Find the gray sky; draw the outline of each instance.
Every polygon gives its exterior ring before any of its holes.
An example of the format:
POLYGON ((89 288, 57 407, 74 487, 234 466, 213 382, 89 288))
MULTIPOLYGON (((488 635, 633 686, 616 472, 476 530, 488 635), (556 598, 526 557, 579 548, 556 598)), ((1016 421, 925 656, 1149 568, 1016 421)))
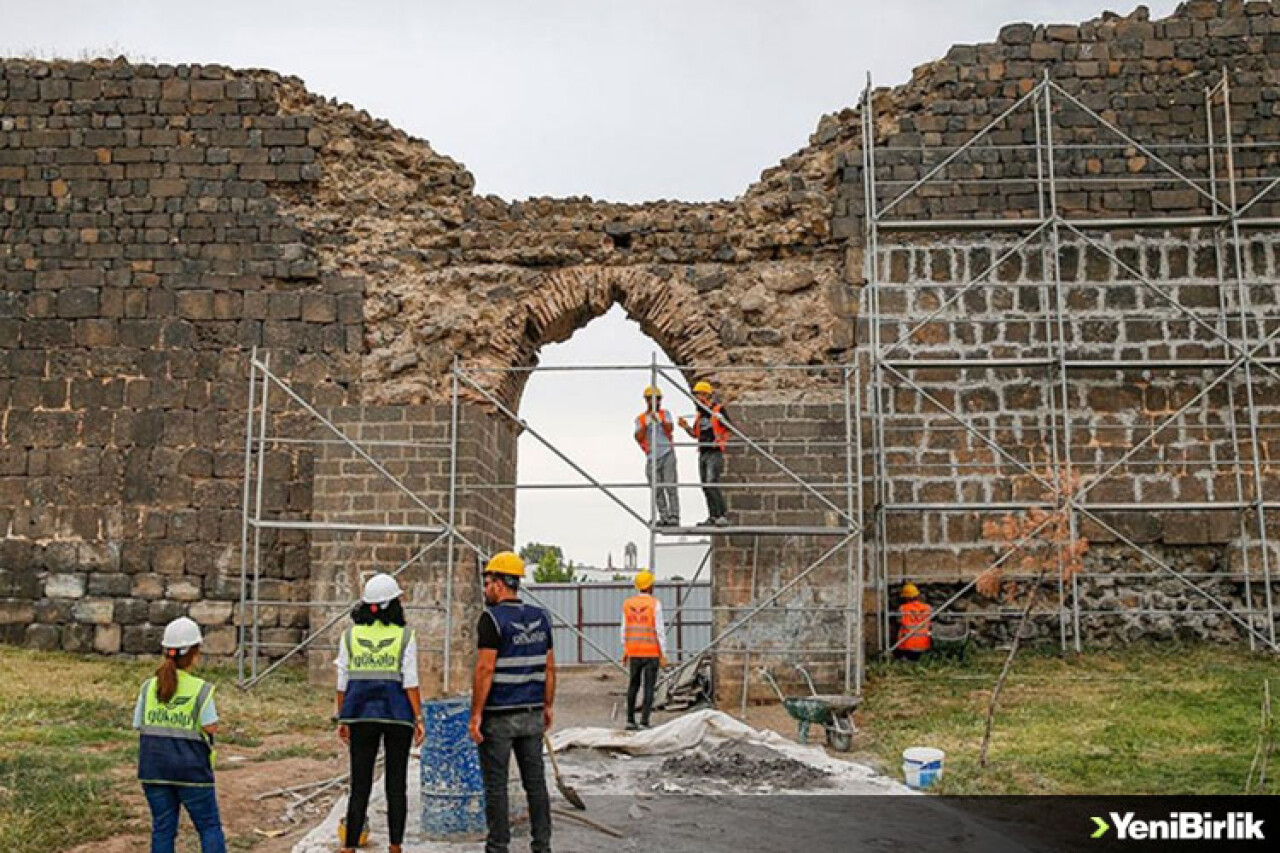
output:
MULTIPOLYGON (((212 62, 243 67, 265 67, 302 77, 313 91, 349 102, 397 125, 465 164, 477 178, 477 191, 512 198, 579 195, 629 202, 672 197, 692 201, 736 197, 766 168, 804 145, 821 115, 855 103, 869 70, 882 86, 904 82, 913 67, 943 55, 950 45, 993 40, 1002 24, 1018 21, 1078 23, 1108 8, 1097 0, 638 0, 497 0, 392 2, 224 0, 213 5, 135 0, 125 3, 0 0, 0 54, 77 58, 124 53, 135 59, 160 62, 212 62)), ((548 374, 531 379, 520 413, 599 477, 637 482, 643 459, 628 435, 644 376, 582 375, 569 380, 548 374)), ((520 499, 517 540, 557 541, 576 561, 603 562, 609 550, 620 563, 622 544, 632 538, 646 560, 644 533, 602 495, 541 493, 520 499)), ((545 363, 647 363, 655 346, 617 309, 543 354, 545 363)), ((521 479, 528 482, 568 481, 572 473, 548 454, 535 452, 528 437, 522 440, 521 479)), ((683 492, 686 523, 706 516, 697 489, 683 492)), ((1176 0, 1148 2, 1153 18, 1171 13, 1176 0)), ((697 480, 693 459, 681 459, 682 479, 697 480)), ((661 575, 685 571, 685 567, 659 566, 661 575)))

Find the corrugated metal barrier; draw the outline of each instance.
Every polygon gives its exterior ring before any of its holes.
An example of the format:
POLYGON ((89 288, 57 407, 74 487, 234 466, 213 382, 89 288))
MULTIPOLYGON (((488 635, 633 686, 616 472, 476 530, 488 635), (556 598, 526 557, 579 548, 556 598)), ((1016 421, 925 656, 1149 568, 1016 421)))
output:
MULTIPOLYGON (((630 583, 570 583, 566 584, 538 584, 530 587, 540 601, 553 611, 555 657, 558 665, 604 662, 604 658, 560 620, 566 620, 617 660, 622 654, 620 627, 622 603, 636 591, 630 583)), ((666 626, 666 639, 669 662, 674 663, 696 654, 710 643, 712 622, 710 583, 704 582, 691 584, 677 582, 665 583, 660 581, 654 591, 661 602, 666 626)))

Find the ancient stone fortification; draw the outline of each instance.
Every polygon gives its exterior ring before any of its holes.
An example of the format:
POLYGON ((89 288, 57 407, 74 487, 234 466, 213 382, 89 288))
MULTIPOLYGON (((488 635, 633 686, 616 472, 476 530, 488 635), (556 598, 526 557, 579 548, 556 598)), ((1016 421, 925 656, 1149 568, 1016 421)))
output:
MULTIPOLYGON (((466 168, 382 121, 309 93, 297 79, 224 67, 7 61, 0 63, 0 530, 0 635, 7 641, 76 650, 147 652, 163 622, 186 610, 210 628, 210 652, 233 651, 248 348, 261 347, 309 400, 333 409, 335 420, 366 436, 436 435, 447 426, 448 364, 519 367, 617 302, 678 362, 698 365, 843 364, 854 354, 863 270, 860 119, 853 109, 821 119, 808 147, 781 162, 731 203, 617 205, 585 198, 512 201, 475 195, 466 168)), ((1072 26, 1010 25, 994 43, 961 47, 872 98, 878 145, 959 145, 1049 72, 1056 81, 1134 137, 1158 142, 1204 138, 1203 88, 1224 65, 1232 67, 1238 140, 1275 140, 1280 10, 1266 3, 1194 2, 1164 21, 1148 21, 1144 10, 1072 26)), ((330 540, 295 532, 266 537, 264 599, 279 601, 260 612, 264 637, 281 649, 301 638, 316 612, 287 602, 339 598, 355 585, 357 568, 394 560, 409 546, 394 543, 358 559, 330 540)), ((819 439, 843 410, 838 376, 763 371, 718 376, 748 431, 803 414, 819 439)), ((348 499, 347 459, 283 444, 270 451, 266 513, 338 520, 354 511, 400 511, 348 499)), ((726 541, 716 555, 717 604, 738 607, 787 581, 818 542, 726 541)), ((929 574, 939 585, 962 580, 979 566, 973 523, 927 518, 895 534, 893 574, 929 574)), ((905 285, 954 282, 1009 243, 993 233, 882 248, 888 277, 905 285)), ((1152 278, 1212 289, 1220 271, 1201 259, 1206 233, 1182 231, 1123 237, 1123 247, 1152 278)), ((459 471, 477 482, 500 482, 514 472, 514 433, 475 395, 467 396, 459 471)), ((957 183, 901 204, 902 216, 1010 215, 1035 204, 1033 194, 957 183)), ((1091 191, 1086 184, 1059 199, 1062 211, 1203 213, 1202 199, 1184 189, 1091 191)), ((1105 314, 1144 297, 1129 270, 1068 245, 1070 275, 1083 284, 1080 311, 1105 314)), ((1168 410, 1176 390, 1111 374, 1076 403, 1131 424, 1168 410)), ((1035 414, 1036 395, 1012 377, 969 390, 940 379, 936 388, 1012 421, 1035 414)), ((484 548, 509 543, 514 500, 492 493, 461 507, 460 529, 484 548)), ((734 510, 769 523, 828 523, 817 503, 737 494, 734 510)), ((952 351, 1026 343, 1006 326, 1004 340, 951 331, 912 340, 911 347, 952 351)), ((815 446, 792 447, 785 458, 829 483, 843 479, 844 458, 815 446)), ((448 485, 439 460, 407 458, 401 468, 436 508, 448 485)), ((1193 525, 1200 560, 1225 569, 1231 531, 1206 519, 1193 525)), ((1083 176, 1146 168, 1132 152, 1111 159, 1068 154, 1058 168, 1083 176)), ((915 479, 903 487, 937 494, 1020 487, 979 473, 969 482, 915 479)), ((1247 275, 1266 291, 1277 263, 1269 239, 1249 245, 1247 275)), ((458 550, 459 616, 474 606, 474 556, 458 550)), ((984 153, 987 174, 1028 175, 1026 153, 984 153)), ((1241 179, 1269 175, 1271 153, 1243 148, 1236 164, 1241 179)), ((1040 255, 1027 250, 998 276, 1001 282, 1033 281, 1040 255)), ((971 449, 910 440, 901 450, 917 462, 971 449)), ((439 559, 413 577, 421 599, 439 598, 439 559)), ((522 382, 492 373, 489 388, 507 404, 518 405, 522 382)), ((1146 524, 1143 539, 1163 548, 1186 541, 1184 533, 1146 524)), ((1198 346, 1194 330, 1164 326, 1167 349, 1198 346)), ((883 162, 884 180, 914 178, 927 165, 883 162)), ((931 308, 906 289, 898 309, 905 323, 931 308)), ((1158 471, 1115 487, 1142 494, 1170 477, 1158 471)), ((836 583, 817 574, 803 595, 822 605, 836 583)), ((968 307, 976 316, 1014 311, 993 294, 968 307)), ((1063 141, 1096 141, 1098 130, 1083 121, 1063 141)), ((289 415, 273 427, 309 436, 308 422, 289 415)), ((782 621, 756 631, 755 644, 797 627, 782 621)), ((1025 142, 1025 116, 1005 130, 1004 142, 1025 142)), ((1187 495, 1206 485, 1187 475, 1168 487, 1187 495)), ((769 476, 742 459, 730 476, 769 476)), ((1106 342, 1150 340, 1150 328, 1106 342)), ((469 618, 458 618, 455 637, 468 641, 469 618)), ((1189 433, 1178 447, 1203 444, 1189 433)))

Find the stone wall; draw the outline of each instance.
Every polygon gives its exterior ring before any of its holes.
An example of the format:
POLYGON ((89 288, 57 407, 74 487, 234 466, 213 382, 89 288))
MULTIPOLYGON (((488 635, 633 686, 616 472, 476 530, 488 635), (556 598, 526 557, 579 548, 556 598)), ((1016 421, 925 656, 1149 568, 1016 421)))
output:
MULTIPOLYGON (((1149 21, 1144 9, 1071 26, 1010 25, 990 44, 955 46, 944 59, 917 69, 909 86, 874 92, 877 205, 891 221, 1000 220, 1004 228, 881 232, 876 267, 881 336, 902 375, 889 371, 884 455, 891 503, 903 508, 888 517, 888 576, 892 587, 909 578, 925 580, 928 598, 944 601, 1003 552, 983 531, 1010 510, 956 513, 956 503, 1051 501, 1049 492, 1027 469, 1049 479, 1067 448, 1094 517, 1080 514, 1080 533, 1094 543, 1080 587, 1084 639, 1149 636, 1240 637, 1241 626, 1188 586, 1140 558, 1139 547, 1181 572, 1195 566, 1196 581, 1239 615, 1246 610, 1242 553, 1250 550, 1256 609, 1261 607, 1256 520, 1241 507, 1276 496, 1280 381, 1255 367, 1251 390, 1241 369, 1216 383, 1241 349, 1250 349, 1280 327, 1275 280, 1274 196, 1259 195, 1274 173, 1276 12, 1272 3, 1192 3, 1164 21, 1149 21), (1184 217, 1185 226, 1136 225, 1127 229, 1060 225, 1058 249, 1049 228, 1033 231, 1045 212, 1069 220, 1184 217), (1240 206, 1252 203, 1237 240, 1215 200, 1229 197, 1225 177, 1233 167, 1240 206), (1229 163, 1222 147, 1225 113, 1220 93, 1206 107, 1206 90, 1219 84, 1228 67, 1235 155, 1229 163), (917 359, 1021 359, 1041 364, 985 368, 911 367, 917 359), (1070 362, 1122 361, 1132 366, 1072 369, 1062 385, 1053 364, 1060 354, 1070 362), (1249 423, 1256 416, 1261 489, 1255 488, 1249 423), (1054 196, 1041 181, 1049 171, 1048 128, 1052 128, 1054 196), (936 172, 946 157, 986 128, 975 144, 936 172), (1109 615, 1121 605, 1153 609, 1150 615, 1109 615), (1047 102, 1033 90, 1044 78, 1053 82, 1047 102), (1205 145, 1211 121, 1217 143, 1212 156, 1205 145), (1064 319, 1060 326, 1052 309, 1060 298, 1064 319)), ((861 252, 865 206, 861 145, 843 152, 834 230, 861 252)), ((957 605, 986 636, 1006 637, 1008 626, 984 615, 1012 608, 969 592, 957 605)), ((828 136, 861 141, 853 112, 828 119, 828 136)), ((1056 587, 1037 622, 1037 636, 1058 638, 1056 587)), ((1267 341, 1257 355, 1275 358, 1274 341, 1267 341)))
MULTIPOLYGON (((316 179, 314 119, 280 112, 276 78, 206 67, 4 61, 0 68, 0 449, 0 634, 6 641, 73 650, 150 652, 164 622, 188 611, 209 628, 208 652, 227 655, 234 647, 231 603, 238 593, 239 514, 248 347, 271 348, 275 367, 294 377, 318 400, 345 400, 359 374, 363 315, 361 282, 323 273, 300 228, 279 209, 278 188, 316 179)), ((268 553, 267 572, 271 579, 307 578, 306 542, 281 540, 268 553)), ((269 462, 280 483, 307 481, 306 455, 272 452, 269 462)), ((272 511, 309 512, 310 488, 278 489, 265 496, 272 511)))
POLYGON ((851 526, 841 514, 848 508, 846 442, 846 412, 843 398, 826 402, 737 404, 729 410, 733 425, 756 444, 754 448, 735 435, 726 454, 725 492, 733 525, 760 532, 714 537, 713 637, 737 626, 719 646, 715 674, 717 699, 731 706, 740 701, 744 669, 750 674, 749 691, 753 699, 772 696, 766 684, 754 672, 767 667, 780 684, 805 688, 793 666, 802 664, 819 684, 843 687, 846 629, 844 609, 855 601, 853 556, 856 538, 841 546, 851 526), (817 566, 783 595, 775 595, 817 562, 817 566), (820 528, 823 533, 800 532, 820 528))
MULTIPOLYGON (((802 410, 752 411, 753 404, 839 406, 840 372, 715 372, 721 366, 846 364, 855 349, 864 267, 860 119, 853 109, 822 118, 807 147, 786 158, 732 202, 619 205, 585 198, 509 200, 477 196, 466 168, 377 118, 310 93, 296 78, 219 67, 3 60, 0 75, 0 638, 74 650, 147 652, 163 622, 187 610, 210 627, 210 652, 230 652, 237 587, 247 351, 256 345, 309 402, 328 407, 407 407, 404 423, 440 426, 454 357, 478 368, 534 365, 538 351, 618 303, 694 378, 714 377, 751 432, 799 428, 802 410)), ((1243 200, 1274 172, 1280 7, 1231 1, 1187 3, 1167 21, 1149 21, 1144 10, 1070 26, 1009 25, 994 43, 961 47, 872 98, 883 198, 933 167, 919 147, 961 144, 1050 73, 1064 146, 1114 141, 1068 95, 1138 139, 1166 143, 1204 138, 1204 88, 1229 66, 1243 200)), ((1116 235, 1110 261, 1077 244, 1064 249, 1071 333, 1081 352, 1149 359, 1214 355, 1213 339, 1177 317, 1138 318, 1159 307, 1132 273, 1156 277, 1207 318, 1235 297, 1216 283, 1233 275, 1220 238, 1186 231, 1116 235)), ((1025 149, 1035 116, 1023 108, 937 190, 902 200, 901 217, 1021 216, 1035 211, 1034 156, 1025 149)), ((1024 352, 1046 344, 1036 320, 1047 296, 1033 246, 995 274, 1001 286, 975 290, 963 303, 963 324, 923 328, 910 342, 912 353, 1024 352)), ((1179 184, 1143 188, 1123 180, 1159 177, 1159 162, 1128 146, 1061 150, 1062 215, 1212 214, 1203 194, 1179 184)), ((1081 457, 1103 464, 1206 379, 1201 374, 1170 381, 1113 373, 1072 385, 1081 457)), ((881 245, 886 278, 902 286, 895 331, 936 307, 939 293, 1009 247, 1004 231, 881 245)), ((1241 402, 1216 395, 1151 452, 1159 474, 1107 481, 1113 501, 1235 494, 1197 465, 1220 457, 1222 408, 1241 402)), ((927 393, 957 402, 1028 460, 1043 450, 1045 384, 1033 376, 973 375, 966 382, 919 374, 927 393)), ((949 480, 919 471, 894 485, 909 501, 1027 494, 1032 484, 1001 472, 981 447, 925 425, 926 444, 894 435, 896 464, 976 466, 949 480)), ((373 557, 342 556, 329 541, 294 532, 266 537, 264 574, 272 601, 338 595, 337 560, 372 566, 404 552, 406 544, 369 542, 373 557)), ((893 569, 965 579, 980 567, 979 520, 931 515, 897 534, 893 569)), ((328 467, 313 490, 314 449, 271 446, 266 514, 330 518, 357 511, 328 467)), ((515 443, 479 395, 466 394, 465 458, 477 479, 510 482, 515 443)), ((1275 328, 1275 252, 1268 232, 1249 230, 1244 305, 1258 309, 1262 334, 1275 328)), ((481 548, 510 545, 510 496, 495 494, 461 511, 481 548)), ((740 583, 750 543, 731 540, 718 550, 716 576, 728 606, 741 607, 763 591, 740 583)), ((1230 549, 1228 525, 1209 517, 1159 530, 1158 544, 1230 549)), ((735 513, 773 525, 820 511, 749 493, 731 496, 735 513)), ((292 643, 327 609, 283 606, 268 615, 272 641, 292 643)), ((401 460, 438 503, 438 455, 401 460)), ((776 542, 779 583, 818 542, 776 542)), ((1274 489, 1274 399, 1263 411, 1266 489, 1274 489)), ((834 482, 845 475, 836 460, 802 452, 794 463, 834 482)), ((282 409, 271 434, 312 436, 310 420, 282 409)), ((387 430, 386 408, 341 414, 354 428, 387 430)), ((489 373, 490 391, 515 407, 522 381, 489 373)), ((894 405, 922 421, 938 414, 904 391, 894 405)), ((1188 150, 1175 165, 1203 179, 1210 159, 1188 150)), ((1251 210, 1258 217, 1275 215, 1270 196, 1251 210)), ((324 466, 348 464, 324 447, 324 466)), ((738 477, 756 463, 735 455, 738 477)), ((470 553, 455 563, 474 572, 470 553)))
MULTIPOLYGON (((460 539, 454 543, 452 590, 447 589, 449 540, 442 540, 413 560, 416 555, 439 537, 434 533, 312 533, 311 583, 292 586, 293 595, 310 597, 312 629, 346 613, 368 577, 377 572, 390 572, 409 562, 398 577, 406 594, 410 625, 418 632, 423 695, 438 695, 443 689, 445 637, 450 637, 450 693, 467 689, 475 642, 474 621, 481 602, 477 548, 486 554, 509 547, 514 523, 514 495, 508 490, 483 487, 515 481, 515 429, 509 422, 466 404, 460 406, 455 517, 460 539)), ((322 444, 316 463, 314 521, 439 526, 449 517, 450 431, 451 412, 449 405, 340 407, 326 412, 331 421, 396 479, 389 479, 344 443, 322 444)), ((313 679, 322 684, 332 678, 331 662, 340 627, 313 645, 308 656, 313 679)))

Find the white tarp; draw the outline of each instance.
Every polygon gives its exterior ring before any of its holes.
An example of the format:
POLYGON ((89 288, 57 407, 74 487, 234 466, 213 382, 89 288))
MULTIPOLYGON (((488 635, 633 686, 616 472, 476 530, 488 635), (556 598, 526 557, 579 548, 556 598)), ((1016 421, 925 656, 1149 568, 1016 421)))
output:
MULTIPOLYGON (((821 789, 803 793, 826 794, 907 794, 915 792, 896 781, 879 774, 866 765, 831 757, 822 747, 801 745, 773 731, 755 729, 722 712, 708 709, 686 714, 652 729, 635 732, 620 731, 615 729, 586 727, 569 729, 551 734, 550 739, 565 771, 574 766, 573 748, 605 750, 635 757, 670 755, 703 746, 714 747, 727 742, 742 742, 765 747, 783 756, 824 771, 831 783, 821 789)), ((619 790, 608 793, 630 793, 633 789, 629 781, 636 776, 636 772, 618 773, 619 790)))

